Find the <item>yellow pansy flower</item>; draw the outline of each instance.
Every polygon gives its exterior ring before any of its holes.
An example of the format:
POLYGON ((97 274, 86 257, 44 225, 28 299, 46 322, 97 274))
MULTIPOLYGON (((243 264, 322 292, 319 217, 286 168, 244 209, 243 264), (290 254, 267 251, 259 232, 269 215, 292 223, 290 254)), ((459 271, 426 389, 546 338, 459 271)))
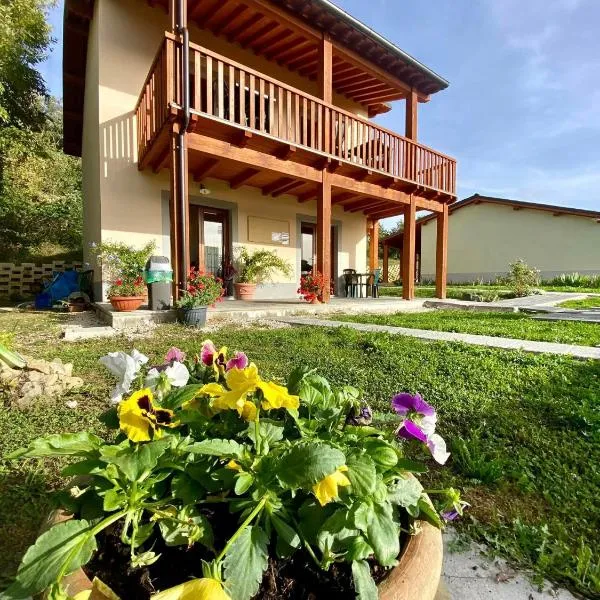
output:
POLYGON ((221 583, 215 579, 209 578, 202 578, 198 579, 194 579, 151 596, 151 600, 231 600, 231 597, 225 592, 221 583))
POLYGON ((165 409, 154 405, 152 391, 148 387, 134 393, 119 405, 118 412, 120 428, 132 442, 143 442, 162 437, 161 427, 175 427, 179 424, 173 420, 173 411, 165 409))
POLYGON ((233 470, 239 472, 243 471, 242 467, 234 460, 232 459, 226 464, 225 468, 231 470, 233 470))
POLYGON ((313 492, 322 507, 324 506, 338 497, 338 487, 347 486, 352 485, 343 472, 348 471, 348 466, 343 465, 331 474, 327 476, 313 486, 313 492))
POLYGON ((120 598, 105 584, 98 578, 94 578, 92 582, 92 589, 81 591, 74 596, 73 600, 89 600, 92 598, 104 598, 107 600, 120 600, 120 598))
POLYGON ((244 369, 233 368, 228 371, 225 376, 227 388, 217 383, 211 383, 204 385, 198 393, 208 395, 212 398, 211 407, 218 411, 231 410, 237 410, 239 415, 247 421, 256 421, 257 408, 253 403, 247 400, 247 396, 261 389, 264 399, 261 406, 265 411, 277 408, 286 408, 290 410, 296 410, 299 405, 299 397, 290 395, 285 387, 272 382, 266 382, 261 379, 256 364, 252 363, 244 369))

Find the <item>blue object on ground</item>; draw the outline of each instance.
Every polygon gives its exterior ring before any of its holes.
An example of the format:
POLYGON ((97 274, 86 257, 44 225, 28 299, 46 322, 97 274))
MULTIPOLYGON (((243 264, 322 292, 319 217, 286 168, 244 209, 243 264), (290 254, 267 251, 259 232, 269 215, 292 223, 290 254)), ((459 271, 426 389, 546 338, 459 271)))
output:
POLYGON ((50 308, 57 302, 61 300, 65 300, 70 294, 79 290, 79 285, 78 281, 79 273, 73 270, 54 273, 53 279, 48 283, 43 292, 37 295, 35 301, 35 308, 39 309, 50 308))

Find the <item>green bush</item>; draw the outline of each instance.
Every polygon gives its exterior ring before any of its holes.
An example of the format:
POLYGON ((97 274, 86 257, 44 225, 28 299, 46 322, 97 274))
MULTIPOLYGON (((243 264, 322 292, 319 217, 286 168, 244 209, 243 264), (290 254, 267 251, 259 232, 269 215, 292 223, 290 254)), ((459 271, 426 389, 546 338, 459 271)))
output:
POLYGON ((532 294, 534 288, 540 284, 540 271, 530 266, 522 259, 518 259, 509 265, 510 270, 507 279, 507 284, 514 293, 516 297, 524 297, 532 294))
POLYGON ((545 280, 542 284, 557 287, 593 288, 600 289, 600 275, 583 275, 575 272, 573 273, 564 273, 550 280, 545 280))

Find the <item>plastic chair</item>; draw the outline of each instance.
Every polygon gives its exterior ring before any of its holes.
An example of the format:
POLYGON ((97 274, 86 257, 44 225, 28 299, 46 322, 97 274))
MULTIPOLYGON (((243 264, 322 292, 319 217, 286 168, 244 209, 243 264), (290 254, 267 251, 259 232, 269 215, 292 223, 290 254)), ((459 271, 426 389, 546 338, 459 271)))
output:
POLYGON ((379 298, 379 283, 381 279, 381 269, 378 268, 373 271, 371 277, 371 282, 370 286, 371 294, 372 298, 379 298))
POLYGON ((359 283, 357 274, 355 269, 343 269, 343 275, 345 283, 345 296, 353 298, 357 297, 358 293, 358 289, 359 283))

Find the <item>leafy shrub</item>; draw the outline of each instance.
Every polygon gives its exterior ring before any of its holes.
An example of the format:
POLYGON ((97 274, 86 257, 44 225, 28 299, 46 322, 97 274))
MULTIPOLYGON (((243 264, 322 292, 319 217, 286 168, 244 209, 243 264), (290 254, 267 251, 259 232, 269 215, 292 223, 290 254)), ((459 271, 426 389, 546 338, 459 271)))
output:
POLYGON ((250 283, 259 284, 272 278, 275 273, 279 272, 288 277, 292 275, 292 269, 289 262, 279 257, 275 251, 260 250, 250 253, 244 246, 238 250, 237 262, 238 280, 241 283, 250 283))
POLYGON ((121 429, 115 441, 106 442, 91 432, 49 435, 12 454, 11 458, 70 456, 76 460, 63 470, 64 476, 84 475, 77 487, 60 495, 64 507, 75 516, 43 533, 25 555, 14 584, 2 596, 10 600, 38 594, 49 586, 51 598, 66 598, 61 582, 63 576, 88 562, 104 538, 96 536, 117 522, 123 553, 113 557, 120 562, 127 555, 131 569, 150 568, 172 545, 199 554, 192 580, 182 573, 180 585, 152 596, 156 600, 178 597, 248 600, 256 595, 270 559, 284 560, 297 553, 326 572, 335 563, 348 563, 360 599, 378 598, 369 563, 381 570, 393 567, 399 555, 401 524, 415 534, 413 523, 416 518, 441 526, 444 518, 452 520, 466 507, 454 489, 434 491, 444 502, 437 510, 414 474, 425 471, 425 465, 404 459, 405 444, 418 443, 442 464, 448 457, 442 438, 435 432, 437 412, 418 395, 399 394, 392 399, 397 421, 395 434, 371 427, 372 413, 358 389, 347 386, 335 390, 324 378, 305 368, 293 370, 286 386, 263 379, 244 353, 238 352, 228 360, 227 351, 206 340, 199 355, 189 360, 179 348, 170 348, 163 365, 143 371, 149 359, 136 351, 111 353, 100 360, 119 380, 112 397, 118 406, 102 420, 121 429), (208 520, 206 510, 220 509, 226 520, 208 520))
POLYGON ((587 288, 600 289, 600 275, 583 275, 576 272, 572 273, 564 273, 550 280, 542 282, 546 285, 557 287, 564 287, 587 288))
POLYGON ((530 295, 534 287, 540 284, 540 274, 539 270, 528 266, 526 262, 522 259, 518 259, 509 265, 509 273, 507 279, 507 283, 511 290, 515 293, 516 297, 522 297, 530 295))

